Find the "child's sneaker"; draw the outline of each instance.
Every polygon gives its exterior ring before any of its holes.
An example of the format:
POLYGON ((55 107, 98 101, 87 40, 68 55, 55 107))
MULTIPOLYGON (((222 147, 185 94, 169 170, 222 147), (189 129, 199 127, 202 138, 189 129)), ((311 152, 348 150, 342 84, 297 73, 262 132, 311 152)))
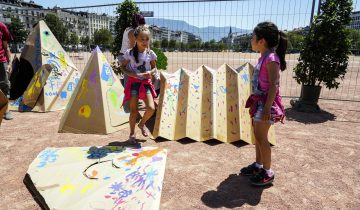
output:
POLYGON ((244 176, 251 176, 255 175, 259 173, 261 168, 260 168, 256 166, 256 162, 254 162, 254 163, 246 167, 244 167, 240 170, 240 174, 244 176))
POLYGON ((250 178, 251 184, 252 184, 256 186, 265 186, 271 184, 273 182, 275 175, 269 176, 268 175, 265 169, 261 168, 259 173, 254 176, 250 178))

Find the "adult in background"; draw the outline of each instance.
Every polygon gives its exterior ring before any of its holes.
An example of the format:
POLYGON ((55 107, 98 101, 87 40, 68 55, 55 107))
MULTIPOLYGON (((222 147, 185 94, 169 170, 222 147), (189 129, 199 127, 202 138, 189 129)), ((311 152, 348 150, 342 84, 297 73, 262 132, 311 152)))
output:
MULTIPOLYGON (((10 91, 10 87, 9 74, 10 76, 12 70, 11 65, 11 53, 10 48, 8 43, 12 41, 13 39, 8 29, 5 24, 0 21, 0 88, 5 95, 9 96, 10 91)), ((11 113, 8 109, 4 114, 3 118, 7 120, 12 120, 13 118, 11 113)))

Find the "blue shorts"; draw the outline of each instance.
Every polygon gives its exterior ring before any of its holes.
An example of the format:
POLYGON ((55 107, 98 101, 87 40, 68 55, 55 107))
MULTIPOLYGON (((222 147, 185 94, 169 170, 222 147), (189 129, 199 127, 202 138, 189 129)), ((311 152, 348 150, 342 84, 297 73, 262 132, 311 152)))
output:
MULTIPOLYGON (((131 88, 130 95, 133 96, 137 96, 138 98, 139 94, 139 91, 141 84, 142 83, 133 83, 131 84, 131 88)), ((151 94, 152 92, 151 93, 151 89, 150 85, 145 84, 144 87, 146 90, 146 94, 151 94)))
MULTIPOLYGON (((253 118, 253 121, 256 122, 261 122, 263 121, 261 117, 262 117, 263 110, 264 108, 262 104, 260 104, 257 106, 257 110, 253 118)), ((274 121, 270 119, 269 121, 268 119, 268 123, 271 125, 273 125, 275 122, 274 121)))

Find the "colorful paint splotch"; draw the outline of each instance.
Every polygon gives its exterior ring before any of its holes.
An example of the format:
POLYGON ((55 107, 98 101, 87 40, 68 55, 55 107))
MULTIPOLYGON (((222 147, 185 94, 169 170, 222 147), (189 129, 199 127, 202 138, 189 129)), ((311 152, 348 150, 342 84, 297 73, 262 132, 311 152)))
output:
POLYGON ((118 95, 116 91, 112 89, 109 89, 109 92, 111 103, 113 106, 115 108, 120 106, 119 99, 118 95))
POLYGON ((106 156, 98 159, 91 159, 87 158, 89 150, 93 151, 95 147, 71 147, 69 148, 46 148, 31 164, 27 172, 36 189, 44 199, 44 201, 50 209, 85 209, 90 206, 92 207, 88 209, 149 209, 154 210, 159 209, 163 180, 164 176, 167 152, 165 149, 153 147, 144 147, 136 149, 123 148, 115 153, 110 153, 106 156), (42 167, 36 167, 44 161, 48 162, 52 161, 51 164, 42 164, 42 167), (129 164, 135 157, 139 157, 133 164, 129 164), (52 158, 55 150, 56 158, 52 158))
POLYGON ((59 149, 46 149, 40 153, 38 157, 39 161, 37 168, 41 168, 47 165, 48 164, 53 163, 57 160, 58 156, 57 152, 58 152, 59 149))
POLYGON ((91 109, 89 105, 84 105, 80 107, 78 114, 80 116, 84 116, 82 117, 89 118, 91 115, 91 109))
POLYGON ((113 78, 111 66, 107 63, 104 63, 102 67, 101 75, 101 79, 107 82, 110 87, 113 83, 114 83, 113 78))

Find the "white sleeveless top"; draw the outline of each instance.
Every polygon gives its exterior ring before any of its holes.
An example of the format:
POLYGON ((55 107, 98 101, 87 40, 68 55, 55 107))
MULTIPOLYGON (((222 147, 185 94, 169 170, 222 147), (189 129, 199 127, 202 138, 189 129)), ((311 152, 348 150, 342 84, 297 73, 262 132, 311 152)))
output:
POLYGON ((130 27, 129 27, 125 29, 122 40, 122 44, 120 52, 121 53, 125 54, 125 53, 130 47, 130 41, 128 35, 131 30, 134 30, 130 27))

